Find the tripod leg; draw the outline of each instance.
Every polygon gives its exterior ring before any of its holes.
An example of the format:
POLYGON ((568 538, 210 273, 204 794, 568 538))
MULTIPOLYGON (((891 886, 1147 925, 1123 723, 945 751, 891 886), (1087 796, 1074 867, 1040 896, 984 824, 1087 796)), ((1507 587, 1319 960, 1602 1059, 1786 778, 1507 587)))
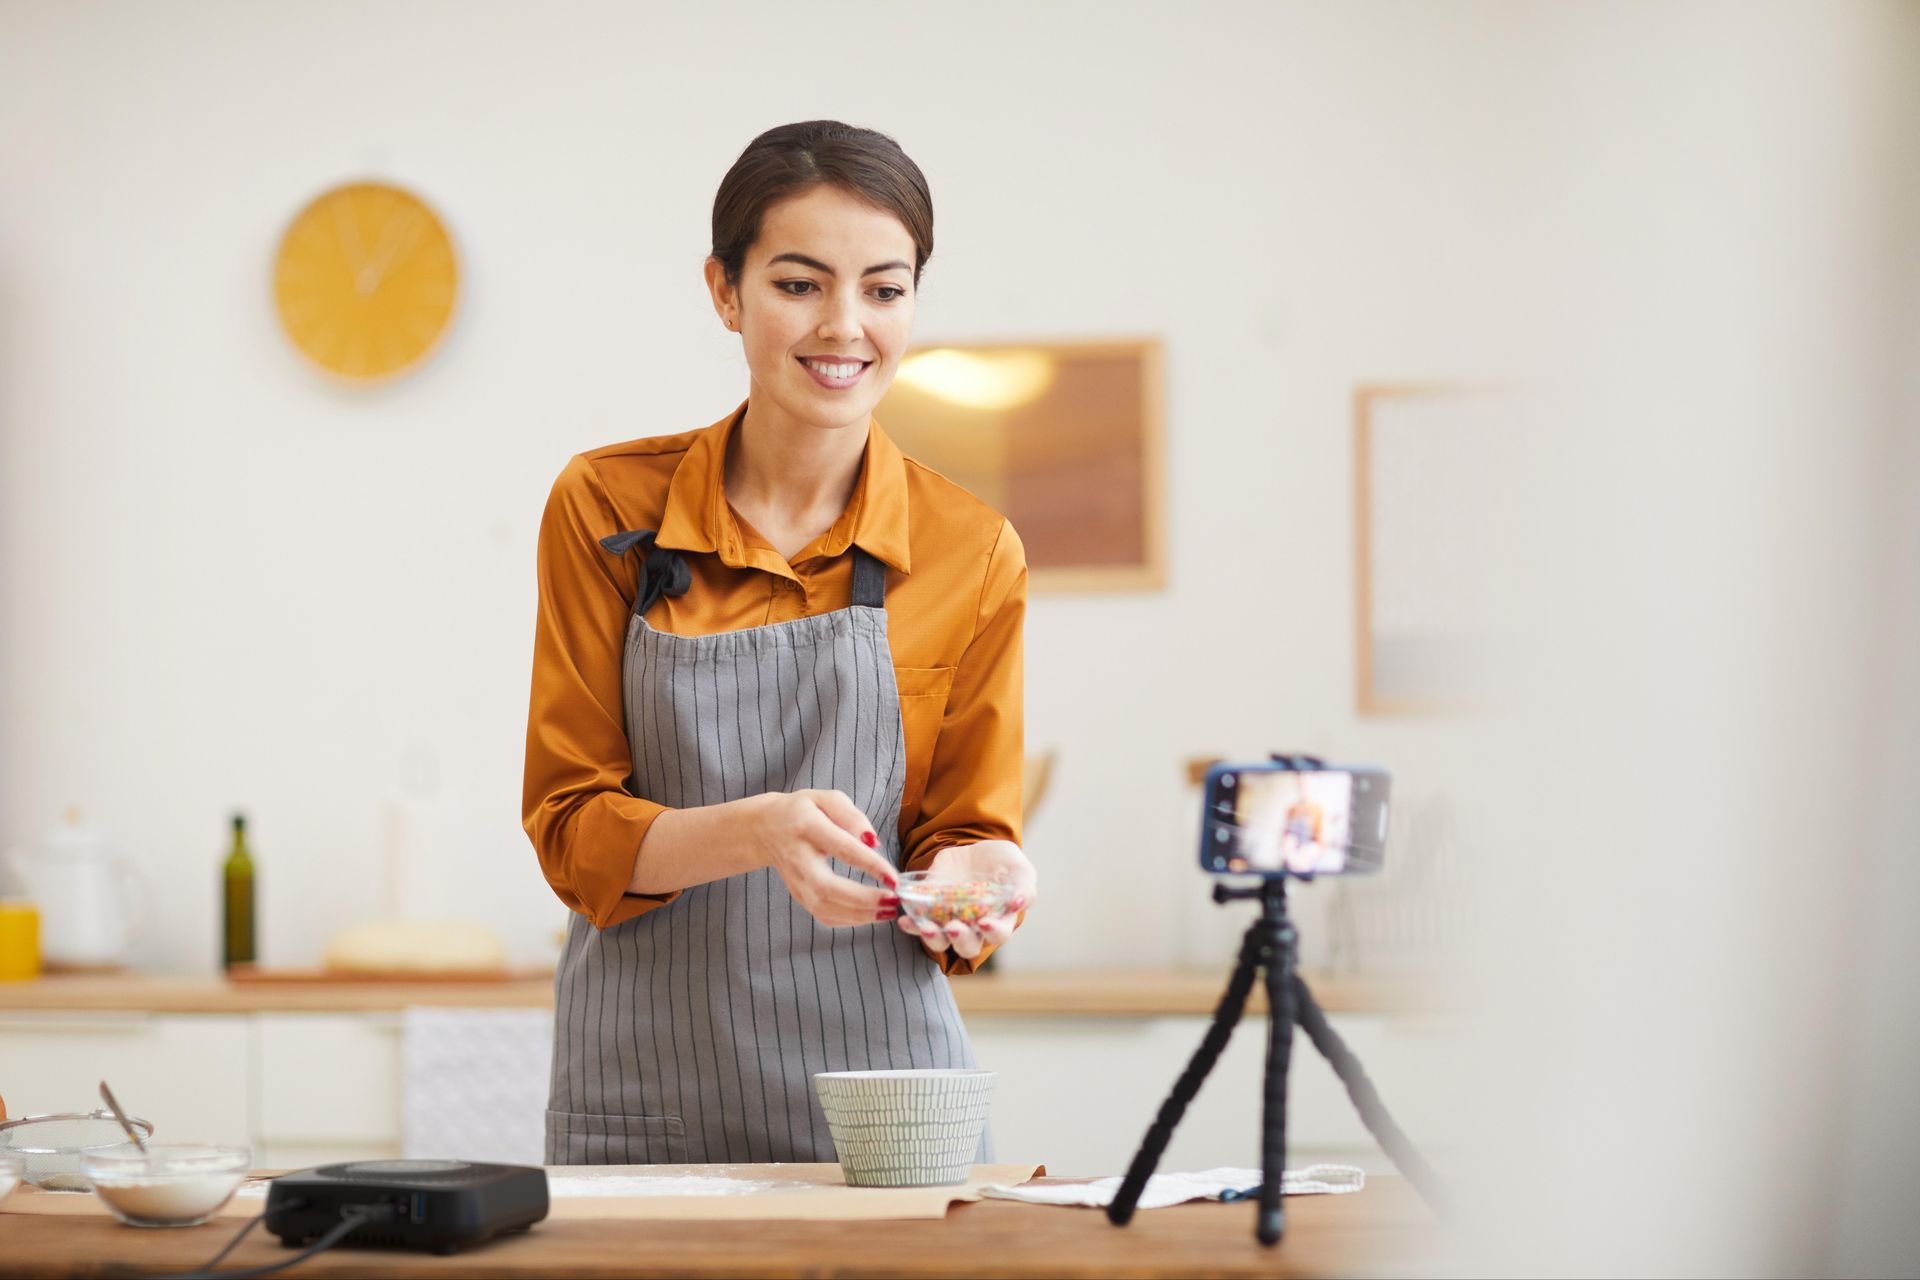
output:
POLYGON ((1286 1144, 1287 1092, 1294 1021, 1293 954, 1294 932, 1291 925, 1283 921, 1266 926, 1274 930, 1265 978, 1269 1004, 1269 1041, 1264 1083, 1262 1115, 1262 1177, 1256 1233, 1262 1244, 1272 1246, 1282 1238, 1285 1224, 1282 1197, 1286 1144))
POLYGON ((1307 985, 1295 974, 1290 982, 1298 1023, 1341 1079, 1361 1118, 1378 1143, 1430 1207, 1440 1211, 1444 1195, 1437 1176, 1390 1115, 1362 1065, 1327 1020, 1307 985))
POLYGON ((1198 1092, 1238 1023, 1268 946, 1263 924, 1257 920, 1244 937, 1235 969, 1202 1042, 1155 1118, 1106 1213, 1115 1226, 1129 1222, 1147 1181, 1158 1164, 1184 1111, 1198 1092))

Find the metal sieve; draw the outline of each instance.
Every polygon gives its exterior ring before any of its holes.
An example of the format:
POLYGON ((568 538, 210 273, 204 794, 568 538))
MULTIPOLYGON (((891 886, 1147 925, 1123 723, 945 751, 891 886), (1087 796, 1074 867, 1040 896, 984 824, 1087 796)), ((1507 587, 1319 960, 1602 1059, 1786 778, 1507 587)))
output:
MULTIPOLYGON (((132 1145, 111 1112, 103 1109, 88 1113, 65 1113, 31 1116, 0 1122, 0 1151, 19 1155, 25 1163, 24 1179, 43 1189, 88 1191, 92 1184, 80 1170, 81 1155, 132 1145)), ((140 1118, 129 1117, 129 1122, 146 1137, 152 1136, 153 1124, 140 1118)))

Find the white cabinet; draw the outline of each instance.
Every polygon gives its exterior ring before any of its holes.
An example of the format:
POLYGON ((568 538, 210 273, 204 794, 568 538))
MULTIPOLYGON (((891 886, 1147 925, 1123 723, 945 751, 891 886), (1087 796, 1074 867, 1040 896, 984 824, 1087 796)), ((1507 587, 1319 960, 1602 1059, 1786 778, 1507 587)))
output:
MULTIPOLYGON (((103 1076, 127 1106, 156 1123, 161 1139, 249 1143, 259 1167, 284 1168, 404 1154, 404 1015, 394 1012, 256 1012, 240 1014, 0 1014, 0 1091, 14 1112, 92 1109, 103 1076)), ((1210 1024, 1206 1016, 975 1013, 967 1018, 981 1064, 999 1073, 992 1114, 997 1159, 1042 1163, 1060 1177, 1121 1173, 1210 1024)), ((1466 1137, 1462 1110, 1448 1104, 1465 1062, 1459 1025, 1402 1016, 1346 1013, 1330 1015, 1417 1146, 1437 1160, 1466 1137)), ((1267 1028, 1264 1017, 1245 1018, 1177 1130, 1161 1167, 1167 1170, 1259 1165, 1260 1103, 1267 1028)), ((1288 1142, 1291 1166, 1334 1160, 1380 1171, 1388 1167, 1328 1065, 1300 1032, 1293 1047, 1288 1142)), ((503 1097, 497 1059, 461 1063, 472 1078, 445 1081, 452 1095, 503 1097)), ((544 1054, 518 1058, 515 1107, 536 1107, 545 1090, 544 1054)))
MULTIPOLYGON (((992 1118, 997 1160, 1042 1163, 1057 1177, 1123 1173, 1210 1024, 1208 1017, 1065 1017, 975 1015, 967 1019, 980 1064, 998 1072, 992 1118)), ((1460 1055, 1461 1039, 1449 1026, 1377 1015, 1334 1014, 1329 1021, 1364 1064, 1392 1114, 1422 1151, 1432 1156, 1461 1140, 1458 1111, 1448 1106, 1449 1065, 1460 1055)), ((1264 1017, 1244 1019, 1177 1127, 1159 1168, 1167 1171, 1260 1166, 1261 1103, 1268 1025, 1264 1017)), ((1288 1164, 1295 1168, 1317 1161, 1348 1163, 1376 1172, 1392 1168, 1365 1129, 1337 1077, 1302 1032, 1296 1032, 1289 1075, 1288 1164)))
POLYGON ((258 1067, 257 1164, 263 1167, 303 1167, 340 1160, 399 1155, 402 1126, 402 1016, 391 1013, 265 1013, 252 1016, 258 1067))
POLYGON ((98 1013, 0 1014, 0 1091, 12 1116, 102 1108, 98 1084, 105 1079, 124 1108, 155 1125, 155 1140, 251 1144, 254 1133, 250 1106, 253 1078, 247 1018, 228 1015, 98 1013))
POLYGON ((102 1078, 129 1111, 154 1123, 156 1140, 243 1144, 252 1147, 256 1167, 301 1167, 343 1159, 400 1154, 400 1034, 397 1014, 238 1014, 36 1013, 0 1014, 0 1091, 12 1115, 97 1109, 102 1078))

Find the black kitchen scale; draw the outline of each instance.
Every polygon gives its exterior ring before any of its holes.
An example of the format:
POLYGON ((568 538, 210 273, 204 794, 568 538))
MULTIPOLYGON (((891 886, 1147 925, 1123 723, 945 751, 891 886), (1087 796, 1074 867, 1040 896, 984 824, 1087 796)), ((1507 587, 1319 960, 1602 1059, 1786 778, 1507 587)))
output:
POLYGON ((339 1239, 342 1244, 420 1248, 446 1255, 534 1225, 550 1211, 547 1178, 544 1168, 434 1159, 404 1159, 337 1163, 278 1176, 269 1183, 264 1223, 287 1246, 299 1246, 327 1235, 349 1218, 365 1215, 367 1219, 339 1239))

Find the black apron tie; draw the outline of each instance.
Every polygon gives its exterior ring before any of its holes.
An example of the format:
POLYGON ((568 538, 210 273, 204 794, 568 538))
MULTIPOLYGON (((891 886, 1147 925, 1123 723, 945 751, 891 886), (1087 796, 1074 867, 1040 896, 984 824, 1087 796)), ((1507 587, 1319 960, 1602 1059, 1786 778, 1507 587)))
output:
MULTIPOLYGON (((614 556, 623 556, 635 547, 641 548, 643 556, 633 613, 643 614, 663 595, 678 597, 691 587, 691 571, 684 558, 677 551, 657 545, 657 531, 632 529, 601 538, 600 545, 614 556)), ((883 563, 856 544, 852 547, 853 561, 851 604, 856 606, 885 607, 886 571, 883 563)))
POLYGON ((885 607, 885 566, 876 558, 856 544, 853 548, 853 566, 851 604, 856 606, 885 607))
POLYGON ((622 556, 638 545, 642 550, 643 558, 637 582, 633 613, 644 614, 661 595, 680 596, 688 590, 692 581, 690 568, 679 552, 657 545, 655 530, 635 530, 617 533, 601 539, 599 544, 611 554, 622 556))

